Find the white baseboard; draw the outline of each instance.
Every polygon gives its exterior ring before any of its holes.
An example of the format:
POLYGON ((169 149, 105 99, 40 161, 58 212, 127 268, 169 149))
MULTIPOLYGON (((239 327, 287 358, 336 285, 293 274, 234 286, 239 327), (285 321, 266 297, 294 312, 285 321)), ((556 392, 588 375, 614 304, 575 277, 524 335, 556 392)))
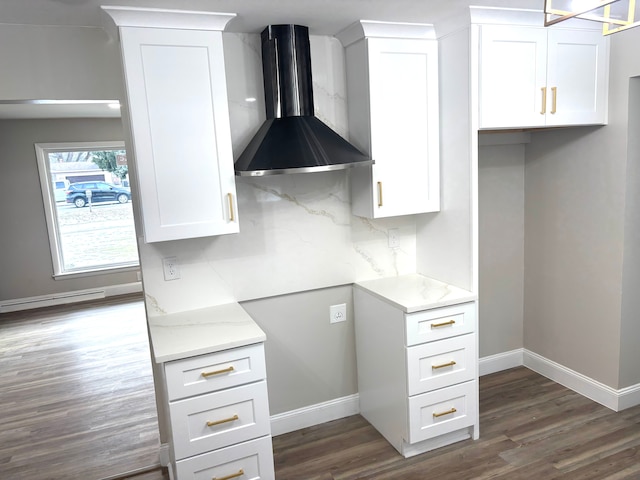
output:
POLYGON ((479 376, 487 375, 493 373, 524 365, 523 364, 524 349, 520 348, 514 350, 480 358, 479 361, 479 376))
POLYGON ((0 302, 0 313, 5 313, 17 311, 45 307, 86 301, 100 299, 107 297, 142 292, 142 282, 134 282, 126 284, 109 286, 90 289, 73 291, 54 294, 37 296, 3 301, 0 302))
POLYGON ((618 390, 601 383, 582 374, 525 349, 524 354, 524 366, 570 389, 615 411, 619 411, 640 404, 640 384, 618 390))
POLYGON ((163 443, 160 445, 159 456, 159 462, 162 467, 168 467, 170 462, 170 457, 169 444, 167 443, 163 443))
POLYGON ((359 397, 357 393, 349 396, 344 397, 271 416, 271 425, 272 435, 275 436, 338 419, 357 414, 359 413, 359 397))
POLYGON ((479 375, 481 376, 519 366, 524 366, 574 391, 615 411, 620 411, 640 404, 640 384, 635 385, 621 389, 615 389, 573 370, 526 349, 517 349, 506 352, 481 358, 479 362, 479 375))

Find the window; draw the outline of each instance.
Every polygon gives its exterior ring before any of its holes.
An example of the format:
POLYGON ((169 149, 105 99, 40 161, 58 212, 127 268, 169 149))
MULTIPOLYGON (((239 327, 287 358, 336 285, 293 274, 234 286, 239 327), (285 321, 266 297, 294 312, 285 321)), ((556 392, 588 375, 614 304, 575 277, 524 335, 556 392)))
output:
POLYGON ((125 149, 122 142, 90 142, 88 143, 40 144, 35 145, 53 263, 53 273, 56 277, 118 269, 137 268, 139 263, 125 149))

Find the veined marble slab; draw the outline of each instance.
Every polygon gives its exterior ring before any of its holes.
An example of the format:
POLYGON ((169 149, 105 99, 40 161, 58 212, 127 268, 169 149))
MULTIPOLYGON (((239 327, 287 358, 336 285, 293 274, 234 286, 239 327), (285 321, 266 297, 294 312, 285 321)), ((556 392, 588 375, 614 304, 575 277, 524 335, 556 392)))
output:
POLYGON ((355 288, 360 288, 392 304, 407 313, 411 313, 424 310, 472 301, 478 298, 477 294, 418 274, 410 274, 399 276, 358 282, 354 284, 355 288))
POLYGON ((160 363, 219 351, 265 341, 267 336, 238 303, 231 303, 212 307, 164 315, 150 316, 149 321, 152 351, 155 361, 160 363))

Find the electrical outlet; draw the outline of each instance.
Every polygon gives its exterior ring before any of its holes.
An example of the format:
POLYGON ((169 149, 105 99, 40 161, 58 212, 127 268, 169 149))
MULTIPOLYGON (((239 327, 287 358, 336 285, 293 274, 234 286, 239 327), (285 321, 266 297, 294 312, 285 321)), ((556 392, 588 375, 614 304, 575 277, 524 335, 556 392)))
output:
POLYGON ((334 305, 330 306, 330 323, 335 323, 342 322, 346 321, 346 304, 342 303, 344 304, 334 305))
POLYGON ((395 248, 399 247, 399 237, 398 239, 399 229, 397 228, 393 228, 388 230, 388 247, 391 248, 395 248))
POLYGON ((180 279, 180 272, 177 257, 173 256, 174 257, 167 257, 163 259, 163 265, 164 277, 165 281, 175 280, 180 279))

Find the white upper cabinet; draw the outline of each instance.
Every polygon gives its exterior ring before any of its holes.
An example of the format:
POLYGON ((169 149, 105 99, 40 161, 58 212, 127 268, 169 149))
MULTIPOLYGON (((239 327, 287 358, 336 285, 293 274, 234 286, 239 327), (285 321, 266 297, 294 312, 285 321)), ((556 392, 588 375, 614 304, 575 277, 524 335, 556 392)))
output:
POLYGON ((374 159, 375 163, 372 167, 359 167, 351 170, 352 211, 356 215, 372 218, 377 218, 438 211, 440 206, 439 191, 439 119, 438 96, 438 47, 430 25, 411 25, 409 29, 401 25, 372 22, 360 22, 338 35, 346 49, 349 130, 351 142, 374 159))
POLYGON ((217 22, 222 25, 218 30, 210 29, 208 22, 216 23, 216 19, 209 14, 203 15, 204 21, 194 12, 186 12, 183 17, 177 12, 168 12, 156 23, 160 11, 134 12, 134 18, 121 18, 124 9, 120 8, 113 16, 119 28, 129 112, 129 118, 141 206, 145 242, 155 242, 234 233, 239 231, 236 201, 236 194, 221 30, 232 15, 226 15, 217 22))
POLYGON ((607 120, 608 59, 608 43, 599 30, 549 28, 522 26, 493 25, 480 25, 479 85, 480 113, 479 123, 481 129, 605 124, 607 120))

